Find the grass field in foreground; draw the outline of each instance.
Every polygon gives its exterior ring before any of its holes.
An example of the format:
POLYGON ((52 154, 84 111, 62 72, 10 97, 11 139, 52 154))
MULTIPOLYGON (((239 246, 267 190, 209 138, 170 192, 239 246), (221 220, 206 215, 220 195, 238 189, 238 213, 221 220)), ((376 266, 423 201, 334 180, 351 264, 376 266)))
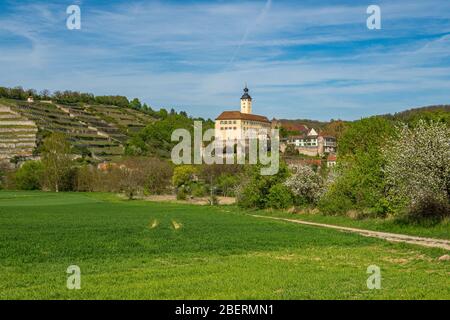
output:
POLYGON ((402 244, 396 244, 337 231, 256 218, 234 211, 233 207, 214 207, 116 200, 113 196, 97 194, 22 192, 0 192, 0 299, 257 299, 408 299, 450 299, 450 263, 436 260, 447 251, 402 244), (382 290, 369 290, 366 285, 368 265, 380 266, 382 274, 382 290), (67 267, 74 264, 81 268, 81 290, 66 289, 67 267), (176 221, 176 229, 171 222, 176 221))

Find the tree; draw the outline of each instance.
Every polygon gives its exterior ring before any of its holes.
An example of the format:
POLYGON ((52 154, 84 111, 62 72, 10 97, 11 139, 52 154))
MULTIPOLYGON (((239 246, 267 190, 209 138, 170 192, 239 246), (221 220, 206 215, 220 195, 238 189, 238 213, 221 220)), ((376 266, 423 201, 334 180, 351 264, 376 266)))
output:
POLYGON ((41 99, 45 100, 49 100, 51 97, 50 91, 47 89, 45 89, 40 92, 41 99))
POLYGON ((130 108, 137 109, 135 110, 140 110, 142 107, 140 100, 138 98, 134 98, 130 103, 130 108))
POLYGON ((20 190, 38 190, 41 188, 41 184, 43 176, 43 164, 39 161, 27 161, 17 170, 15 174, 15 178, 16 188, 20 190))
POLYGON ((288 178, 284 184, 292 193, 296 198, 294 199, 296 204, 315 204, 319 199, 323 192, 324 182, 322 178, 319 173, 315 172, 310 166, 302 165, 291 166, 293 172, 291 176, 288 178))
POLYGON ((340 120, 333 120, 325 126, 323 130, 323 131, 332 136, 333 136, 339 141, 342 136, 344 133, 347 127, 347 125, 344 121, 340 120))
POLYGON ((450 215, 450 128, 443 123, 420 120, 415 128, 404 125, 397 127, 397 134, 395 138, 391 139, 383 149, 383 153, 386 160, 385 173, 389 191, 389 199, 399 207, 407 206, 410 215, 418 218, 429 217, 441 217, 445 215, 450 215))
POLYGON ((145 182, 145 176, 143 175, 142 168, 138 160, 131 158, 125 161, 121 164, 120 169, 120 187, 121 191, 125 193, 129 200, 133 200, 135 195, 139 192, 143 190, 143 186, 145 182))
POLYGON ((369 210, 370 214, 379 215, 385 215, 389 209, 386 198, 387 194, 386 183, 383 169, 385 164, 385 160, 380 149, 386 144, 388 140, 394 133, 394 124, 389 120, 382 117, 370 117, 351 123, 342 136, 338 144, 339 152, 338 157, 337 176, 335 182, 326 192, 319 202, 322 212, 329 214, 342 214, 351 209, 362 210, 369 210))
POLYGON ((50 189, 59 193, 61 185, 66 180, 66 175, 70 172, 72 164, 71 155, 71 147, 64 134, 60 133, 53 133, 44 140, 43 147, 42 159, 44 176, 50 189))
MULTIPOLYGON (((279 170, 277 174, 264 176, 260 174, 261 165, 250 165, 246 167, 246 173, 242 180, 241 185, 237 188, 236 193, 238 205, 245 208, 270 208, 274 203, 269 201, 269 196, 272 187, 278 184, 283 183, 290 174, 288 168, 284 162, 280 162, 279 170)), ((281 189, 277 187, 275 191, 277 192, 281 189)))
POLYGON ((173 175, 173 168, 171 164, 167 161, 161 160, 157 158, 148 158, 145 162, 145 168, 146 173, 145 184, 144 184, 146 191, 152 194, 161 194, 165 192, 169 189, 172 175, 173 175))

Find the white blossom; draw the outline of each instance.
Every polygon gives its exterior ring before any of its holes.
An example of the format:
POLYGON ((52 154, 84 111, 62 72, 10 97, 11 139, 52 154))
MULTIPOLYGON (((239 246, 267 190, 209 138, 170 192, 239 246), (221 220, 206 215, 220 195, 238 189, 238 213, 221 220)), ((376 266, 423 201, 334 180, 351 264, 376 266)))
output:
POLYGON ((427 199, 435 199, 441 201, 449 201, 450 178, 450 128, 442 123, 432 122, 428 122, 421 120, 416 127, 411 128, 406 125, 402 125, 398 127, 396 137, 391 139, 383 149, 383 153, 386 159, 385 174, 390 193, 391 200, 395 201, 402 200, 404 205, 413 206, 427 199))
POLYGON ((322 177, 317 173, 310 167, 305 165, 295 165, 291 167, 293 174, 284 182, 285 186, 289 188, 294 195, 303 198, 306 202, 311 203, 315 203, 319 199, 322 194, 324 190, 324 185, 322 177))

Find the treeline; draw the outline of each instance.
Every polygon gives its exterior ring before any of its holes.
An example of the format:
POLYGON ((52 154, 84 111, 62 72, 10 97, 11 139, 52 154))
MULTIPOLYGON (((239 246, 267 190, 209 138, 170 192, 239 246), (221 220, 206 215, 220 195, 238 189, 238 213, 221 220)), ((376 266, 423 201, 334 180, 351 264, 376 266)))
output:
POLYGON ((43 90, 39 92, 34 89, 25 89, 19 86, 14 88, 0 87, 0 98, 20 100, 27 100, 30 96, 35 100, 51 100, 54 102, 67 105, 86 104, 95 104, 110 105, 125 108, 129 108, 139 110, 159 119, 164 119, 170 114, 178 114, 187 117, 187 113, 183 111, 177 113, 173 108, 169 111, 163 108, 159 110, 154 110, 145 103, 141 103, 139 99, 135 98, 130 101, 127 97, 118 95, 96 96, 94 94, 68 90, 64 91, 56 91, 52 93, 48 90, 43 90))
POLYGON ((396 113, 392 114, 383 115, 383 117, 395 121, 399 121, 407 123, 416 124, 421 120, 432 121, 446 123, 450 123, 450 105, 437 105, 433 106, 430 106, 411 109, 396 113))
POLYGON ((213 205, 217 203, 216 196, 235 196, 234 191, 241 180, 240 175, 243 171, 243 166, 237 165, 187 165, 175 166, 168 160, 164 160, 156 157, 130 156, 114 162, 97 166, 73 158, 73 151, 64 134, 54 133, 44 139, 40 160, 30 160, 25 162, 17 169, 7 166, 5 162, 0 162, 0 188, 15 190, 71 191, 80 192, 112 192, 125 194, 130 200, 138 196, 156 194, 176 194, 178 199, 183 199, 201 197, 208 197, 213 205))

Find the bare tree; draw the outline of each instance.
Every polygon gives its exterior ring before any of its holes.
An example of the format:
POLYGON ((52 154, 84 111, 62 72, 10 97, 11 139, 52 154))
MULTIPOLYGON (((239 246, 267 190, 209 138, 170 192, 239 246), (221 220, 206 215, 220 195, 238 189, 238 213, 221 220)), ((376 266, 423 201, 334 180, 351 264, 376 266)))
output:
POLYGON ((49 189, 59 192, 61 184, 64 180, 66 175, 70 171, 72 162, 71 157, 71 147, 64 134, 60 133, 53 133, 44 140, 42 158, 42 162, 44 166, 44 175, 45 179, 48 183, 49 189))

